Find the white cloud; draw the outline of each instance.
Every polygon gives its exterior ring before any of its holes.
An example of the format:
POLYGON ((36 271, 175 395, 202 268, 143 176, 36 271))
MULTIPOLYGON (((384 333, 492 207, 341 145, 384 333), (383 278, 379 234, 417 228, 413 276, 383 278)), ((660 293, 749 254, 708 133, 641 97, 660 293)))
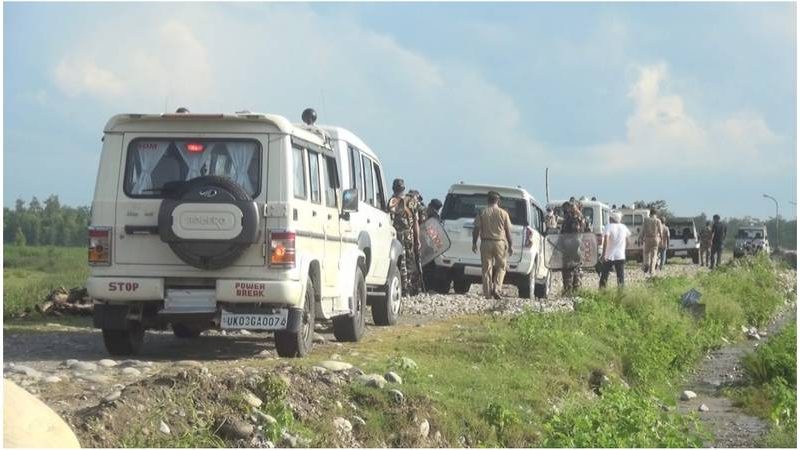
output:
POLYGON ((626 139, 596 145, 589 150, 590 157, 597 160, 601 169, 610 172, 630 170, 660 168, 672 170, 691 169, 713 172, 717 169, 727 170, 746 161, 754 172, 765 172, 775 167, 775 146, 782 142, 782 138, 772 131, 761 116, 755 113, 739 113, 730 117, 703 123, 686 110, 683 96, 669 91, 670 77, 665 63, 636 67, 637 78, 627 95, 633 104, 633 111, 626 121, 626 139))
POLYGON ((95 62, 77 58, 63 58, 55 69, 55 80, 58 87, 66 94, 73 97, 84 94, 104 98, 114 98, 125 92, 125 83, 109 70, 97 66, 95 62))

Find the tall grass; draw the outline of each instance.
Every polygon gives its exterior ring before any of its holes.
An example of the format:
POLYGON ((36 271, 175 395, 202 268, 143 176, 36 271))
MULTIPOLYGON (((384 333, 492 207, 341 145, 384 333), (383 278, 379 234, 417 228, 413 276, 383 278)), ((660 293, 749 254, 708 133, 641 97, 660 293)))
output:
POLYGON ((43 301, 50 291, 60 286, 68 288, 83 286, 88 278, 88 270, 86 249, 82 247, 37 247, 13 246, 5 245, 3 249, 4 272, 3 277, 3 316, 8 317, 22 312, 43 301))

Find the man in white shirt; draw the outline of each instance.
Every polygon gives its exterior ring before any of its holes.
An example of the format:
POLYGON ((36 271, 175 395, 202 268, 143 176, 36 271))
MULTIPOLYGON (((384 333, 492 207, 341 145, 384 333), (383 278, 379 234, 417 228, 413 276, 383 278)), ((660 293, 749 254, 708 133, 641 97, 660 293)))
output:
POLYGON ((604 289, 606 286, 611 268, 613 267, 617 276, 618 289, 624 287, 624 272, 626 245, 627 239, 631 234, 627 227, 621 223, 621 215, 618 213, 612 213, 610 217, 610 222, 603 235, 603 254, 601 259, 602 265, 599 288, 604 289))

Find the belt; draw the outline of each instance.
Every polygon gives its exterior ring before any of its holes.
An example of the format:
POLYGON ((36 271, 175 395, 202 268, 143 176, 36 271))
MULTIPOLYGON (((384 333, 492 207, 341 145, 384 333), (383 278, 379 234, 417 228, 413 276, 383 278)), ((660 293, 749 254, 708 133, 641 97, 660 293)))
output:
POLYGON ((499 239, 489 238, 485 238, 481 237, 481 240, 488 241, 505 241, 505 239, 499 239))

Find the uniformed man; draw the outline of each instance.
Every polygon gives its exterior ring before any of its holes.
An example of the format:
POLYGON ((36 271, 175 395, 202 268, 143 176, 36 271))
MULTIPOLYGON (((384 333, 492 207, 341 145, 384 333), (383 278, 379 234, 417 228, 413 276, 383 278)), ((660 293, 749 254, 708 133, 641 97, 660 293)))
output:
POLYGON ((554 213, 553 208, 549 207, 548 206, 546 214, 545 221, 546 234, 554 234, 558 232, 558 219, 554 213))
POLYGON ((711 226, 711 222, 707 221, 704 228, 700 231, 700 238, 699 261, 701 266, 707 266, 709 263, 709 256, 711 244, 712 235, 711 226))
POLYGON ((397 233, 397 238, 402 244, 404 248, 404 257, 400 265, 401 278, 404 295, 411 295, 419 290, 420 276, 412 278, 409 273, 409 266, 417 268, 417 256, 420 250, 419 227, 416 198, 411 195, 404 195, 405 187, 403 179, 396 178, 392 183, 393 194, 388 203, 388 211, 393 225, 397 233))
POLYGON ((502 298, 501 294, 506 268, 507 256, 513 254, 512 246, 510 217, 507 211, 500 207, 500 194, 491 190, 488 194, 488 206, 479 212, 474 222, 472 248, 474 253, 478 252, 477 240, 481 239, 480 250, 482 269, 482 277, 483 291, 485 298, 489 299, 493 298, 498 300, 502 298))
POLYGON ((409 190, 407 195, 413 197, 415 206, 415 211, 417 215, 418 222, 420 223, 424 222, 427 218, 427 211, 422 200, 421 194, 416 190, 409 190))
POLYGON ((711 227, 711 232, 712 236, 711 240, 710 257, 710 261, 709 268, 713 269, 721 264, 722 256, 722 251, 727 231, 726 224, 722 223, 719 215, 715 214, 713 217, 713 223, 711 227))
POLYGON ((576 235, 586 231, 587 226, 586 221, 576 204, 568 201, 562 204, 562 208, 564 217, 561 227, 561 234, 568 235, 574 235, 561 238, 564 263, 562 270, 562 280, 565 297, 576 292, 580 287, 582 274, 580 252, 580 241, 576 235))
POLYGON ((653 276, 658 256, 658 250, 661 240, 661 222, 656 215, 657 211, 653 208, 651 208, 649 217, 645 218, 640 233, 640 238, 644 245, 643 253, 644 267, 645 272, 653 276))
POLYGON ((430 201, 426 210, 426 217, 429 218, 434 217, 441 222, 440 211, 442 207, 442 202, 435 198, 430 201))
POLYGON ((657 266, 658 270, 662 270, 666 262, 667 257, 667 253, 670 237, 670 233, 669 229, 666 224, 666 217, 664 217, 661 224, 661 232, 659 248, 658 261, 657 266))

